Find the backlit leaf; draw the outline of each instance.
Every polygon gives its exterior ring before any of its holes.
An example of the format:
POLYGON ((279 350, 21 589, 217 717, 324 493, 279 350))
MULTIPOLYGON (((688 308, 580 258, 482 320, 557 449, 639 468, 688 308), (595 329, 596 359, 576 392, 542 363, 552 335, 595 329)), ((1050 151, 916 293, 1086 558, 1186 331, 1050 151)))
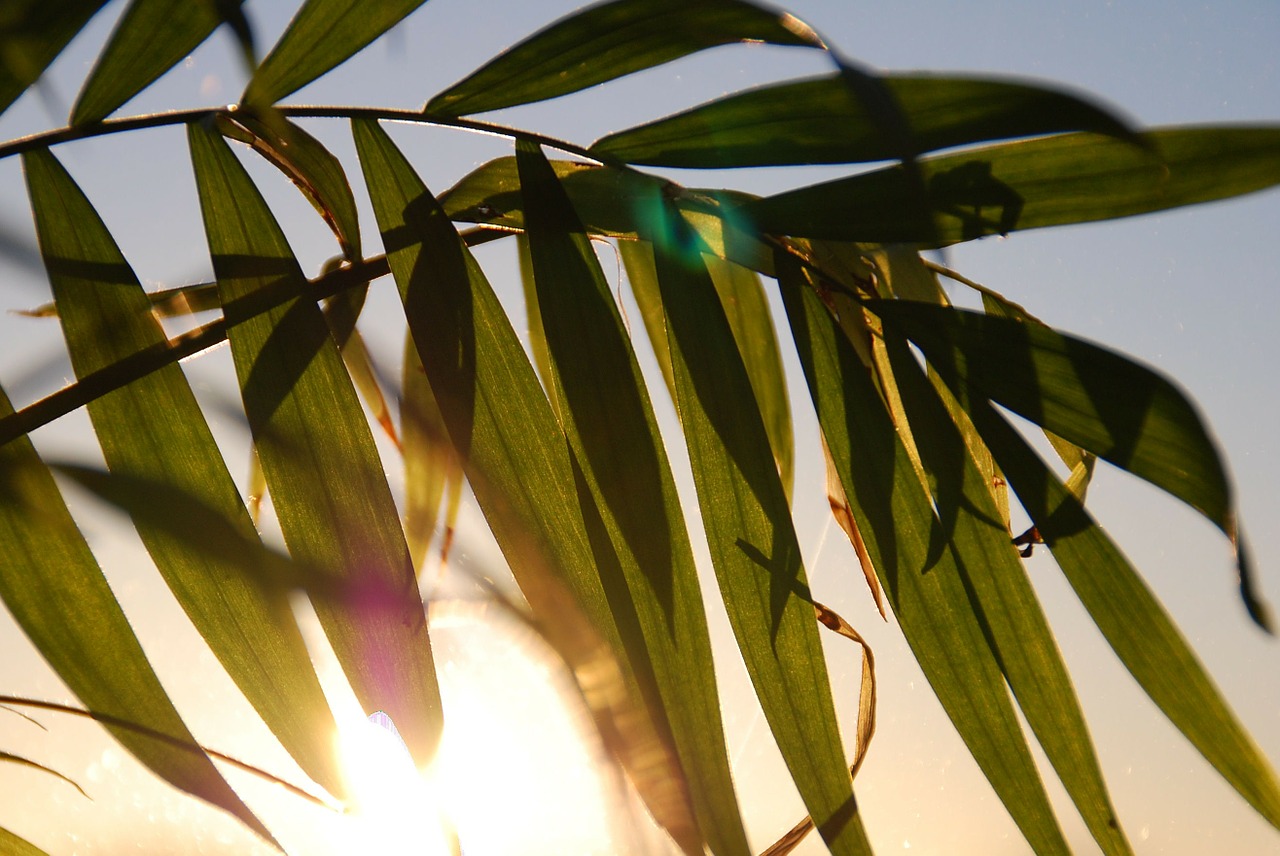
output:
POLYGON ((712 560, 733 631, 768 724, 797 787, 826 844, 835 854, 871 852, 851 787, 803 565, 784 489, 772 460, 767 433, 757 410, 740 406, 753 397, 750 381, 693 232, 670 210, 673 240, 654 243, 654 252, 676 385, 676 406, 686 440, 712 560))
MULTIPOLYGON (((283 590, 271 590, 258 579, 250 551, 213 555, 135 514, 136 528, 159 570, 191 620, 244 695, 307 773, 336 795, 344 790, 332 751, 333 721, 283 590)), ((82 377, 120 360, 163 344, 166 338, 139 283, 94 208, 51 153, 43 149, 23 156, 39 239, 75 372, 82 377)), ((207 424, 179 366, 170 365, 87 405, 108 468, 117 473, 187 492, 213 509, 242 542, 257 543, 257 535, 207 424)))
POLYGON ((4 856, 49 856, 46 852, 4 828, 0 826, 0 853, 4 856))
POLYGON ((258 68, 242 97, 243 103, 260 106, 270 105, 309 83, 343 62, 397 24, 422 4, 425 0, 380 0, 373 4, 356 0, 308 0, 295 15, 282 37, 258 68))
POLYGON ((614 568, 601 567, 606 592, 633 605, 701 826, 715 853, 749 853, 733 789, 712 665, 710 636, 683 514, 649 399, 620 317, 590 243, 549 163, 534 144, 517 143, 518 169, 528 204, 526 223, 536 304, 545 336, 552 401, 581 469, 583 503, 595 504, 599 518, 587 518, 588 536, 607 539, 614 568))
POLYGON ((979 397, 978 390, 970 390, 969 411, 1034 524, 1040 531, 1065 576, 1118 657, 1158 707, 1219 772, 1272 825, 1280 828, 1280 783, 1260 750, 1242 727, 1177 628, 1139 574, 1104 531, 1010 425, 979 397))
POLYGON ((564 95, 709 48, 739 42, 757 42, 825 48, 814 32, 797 18, 740 0, 699 0, 696 4, 677 0, 617 0, 592 6, 561 19, 511 48, 462 81, 430 99, 424 111, 433 116, 457 116, 480 113, 564 95))
POLYGON ((925 180, 933 216, 923 216, 917 192, 902 167, 893 167, 790 191, 749 203, 740 213, 762 230, 776 234, 880 243, 916 243, 936 246, 1024 229, 1112 219, 1241 195, 1280 184, 1280 127, 1220 127, 1158 129, 1143 134, 1150 151, 1110 137, 1081 132, 993 145, 956 154, 921 159, 918 163, 925 180))
MULTIPOLYGON (((51 475, 28 438, 22 436, 0 447, 0 476, 6 501, 0 504, 0 546, 5 558, 5 573, 0 574, 0 596, 21 629, 59 677, 91 711, 142 724, 160 736, 154 737, 107 724, 108 731, 135 757, 164 780, 233 814, 266 840, 275 843, 269 832, 241 801, 204 753, 187 750, 197 744, 160 684, 113 593, 70 514, 51 475)), ((0 390, 0 417, 13 412, 6 395, 0 390)))
POLYGON ((319 618, 357 698, 366 710, 386 710, 398 723, 416 762, 425 765, 433 756, 442 725, 440 701, 423 607, 400 523, 368 425, 319 307, 303 291, 308 285, 279 227, 257 190, 222 138, 204 126, 189 125, 188 132, 203 216, 247 416, 284 537, 294 558, 343 582, 350 595, 343 601, 313 600, 319 618), (245 308, 275 292, 290 295, 283 305, 253 316, 245 308))
POLYGON ((784 302, 818 419, 868 551, 903 633, 933 690, 980 767, 1036 853, 1065 853, 1069 850, 1058 827, 1017 719, 1001 671, 974 610, 955 607, 970 601, 951 549, 930 550, 941 533, 931 502, 863 362, 793 260, 780 253, 777 263, 784 302))
POLYGON ((656 819, 688 855, 703 853, 703 841, 654 683, 653 666, 638 655, 643 646, 624 646, 623 638, 642 639, 634 612, 609 602, 583 518, 586 510, 576 486, 580 471, 533 370, 497 298, 444 212, 398 149, 375 122, 354 121, 353 131, 391 268, 399 286, 411 332, 448 431, 482 511, 546 637, 568 663, 580 683, 592 685, 603 660, 588 639, 601 636, 622 667, 627 689, 625 705, 596 708, 598 724, 656 819), (588 628, 574 624, 583 613, 591 621, 588 628))
MULTIPOLYGON (((1218 526, 1237 547, 1239 538, 1227 477, 1219 454, 1196 410, 1179 389, 1162 376, 1118 354, 1037 324, 906 301, 870 302, 868 308, 906 333, 943 377, 968 382, 991 399, 1065 439, 1149 481, 1190 505, 1218 526)), ((1242 592, 1251 615, 1264 628, 1269 624, 1266 607, 1252 592, 1243 550, 1238 551, 1242 592)))
MULTIPOLYGON (((682 113, 604 137, 592 145, 591 152, 628 163, 691 168, 751 167, 794 164, 854 163, 896 159, 899 154, 863 104, 850 93, 842 76, 836 75, 770 85, 721 98, 682 113)), ((1058 90, 1022 82, 973 77, 891 74, 880 77, 904 116, 917 154, 972 143, 1069 131, 1091 131, 1134 142, 1138 136, 1113 115, 1080 98, 1058 90)))
POLYGON ((82 125, 103 119, 143 90, 207 39, 223 20, 219 7, 228 0, 133 0, 122 15, 85 84, 71 114, 71 125, 82 125))

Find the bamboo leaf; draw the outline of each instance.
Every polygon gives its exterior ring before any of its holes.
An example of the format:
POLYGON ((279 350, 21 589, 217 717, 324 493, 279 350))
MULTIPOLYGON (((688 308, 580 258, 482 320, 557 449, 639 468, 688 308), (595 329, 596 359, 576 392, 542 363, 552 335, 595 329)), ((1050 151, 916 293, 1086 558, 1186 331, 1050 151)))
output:
MULTIPOLYGON (((834 853, 870 852, 851 787, 811 602, 786 496, 772 461, 767 434, 757 411, 740 405, 752 398, 751 384, 717 293, 697 250, 696 236, 685 226, 682 244, 655 243, 654 250, 676 385, 676 406, 684 431, 712 559, 729 619, 766 719, 798 789, 825 842, 834 853)), ((683 235, 678 213, 669 212, 676 241, 683 235)))
POLYGON ((875 568, 858 527, 857 521, 840 480, 839 474, 825 438, 821 438, 826 468, 826 490, 831 511, 834 518, 851 543, 875 605, 881 617, 887 621, 882 589, 875 568))
POLYGON ((674 401, 675 383, 666 331, 666 321, 658 285, 652 245, 644 241, 618 241, 617 245, 632 293, 640 312, 647 335, 666 386, 674 401))
POLYGON ((295 15, 283 35, 256 71, 241 99, 246 105, 267 106, 294 92, 350 58, 417 9, 425 0, 382 0, 373 4, 352 0, 308 0, 295 15))
POLYGON ((1251 615, 1260 626, 1269 627, 1266 606, 1253 592, 1245 551, 1241 547, 1228 481, 1220 456, 1195 408, 1175 386, 1160 375, 1113 352, 1057 332, 1043 325, 904 301, 868 303, 871 310, 903 330, 944 377, 971 383, 987 396, 1037 424, 1148 481, 1190 505, 1222 529, 1237 550, 1242 596, 1251 615))
POLYGON ((892 167, 779 194, 746 204, 741 213, 763 231, 777 234, 879 243, 915 243, 938 246, 1017 230, 1111 219, 1232 197, 1268 188, 1280 182, 1280 127, 1218 127, 1157 129, 1143 134, 1150 152, 1116 139, 1088 133, 1071 133, 1046 138, 998 144, 950 155, 922 159, 917 163, 925 179, 933 216, 923 216, 918 193, 902 167, 892 167))
POLYGON ((71 114, 71 125, 82 125, 102 120, 147 87, 206 40, 223 20, 222 8, 227 0, 133 0, 121 17, 83 87, 71 114))
POLYGON ((601 636, 621 666, 627 691, 623 710, 605 709, 597 727, 625 766, 655 818, 688 854, 702 854, 704 844, 655 685, 652 664, 642 657, 643 645, 623 646, 623 638, 642 639, 635 614, 622 603, 609 603, 583 517, 593 506, 582 502, 577 488, 582 474, 500 303, 441 208, 396 147, 375 122, 354 121, 353 131, 390 264, 402 295, 411 332, 448 431, 479 504, 544 632, 582 683, 593 686, 601 662, 598 652, 582 640, 601 636), (577 627, 580 614, 590 620, 577 627))
POLYGON ((340 161, 317 140, 300 127, 275 112, 265 112, 261 118, 248 111, 218 114, 216 120, 219 129, 225 136, 247 144, 286 175, 306 197, 334 233, 344 257, 352 263, 362 259, 358 218, 354 197, 340 161))
MULTIPOLYGON (((112 735, 147 767, 174 786, 226 810, 274 845, 272 835, 241 801, 205 754, 188 752, 184 747, 197 743, 160 684, 114 595, 72 518, 51 475, 27 437, 20 437, 0 447, 0 478, 7 501, 0 504, 0 545, 6 558, 5 573, 0 574, 0 596, 22 630, 61 679, 86 706, 97 713, 143 724, 161 737, 153 737, 107 724, 112 735)), ((0 417, 13 413, 8 398, 0 389, 0 417)))
MULTIPOLYGON (((773 253, 756 234, 744 229, 734 209, 752 198, 735 192, 688 189, 639 172, 559 160, 551 162, 585 227, 593 234, 624 238, 651 237, 661 230, 662 218, 652 215, 663 198, 673 198, 710 253, 772 276, 773 253)), ((524 203, 513 157, 496 158, 471 172, 441 197, 441 203, 454 221, 481 223, 515 229, 522 229, 524 203)))
POLYGON ((1002 670, 1032 730, 1101 849, 1108 854, 1132 854, 1132 850, 1120 826, 1105 785, 1082 710, 1052 632, 1020 560, 985 476, 948 408, 917 363, 904 338, 886 334, 889 361, 920 447, 924 465, 934 479, 934 501, 970 598, 1002 670))
POLYGON ((1244 730, 1173 622, 1132 565, 1103 530, 1004 418, 995 413, 976 390, 959 390, 971 414, 1027 512, 1043 536, 1065 576, 1118 657, 1158 707, 1219 772, 1272 825, 1280 828, 1280 785, 1260 750, 1244 730))
POLYGON ((424 112, 438 116, 457 116, 480 113, 561 96, 709 48, 739 42, 758 42, 826 49, 815 33, 798 19, 740 0, 701 0, 695 4, 675 0, 620 0, 591 6, 559 20, 511 48, 463 80, 429 100, 424 112))
POLYGON ((5 21, 0 31, 0 113, 4 112, 44 71, 70 41, 105 4, 105 0, 69 0, 59 3, 50 3, 43 0, 12 0, 4 11, 5 21))
MULTIPOLYGON (((334 794, 344 790, 332 748, 333 720, 283 591, 264 588, 247 553, 213 556, 136 514, 137 530, 164 579, 201 635, 248 700, 305 771, 334 794)), ((80 377, 166 343, 165 334, 151 313, 150 302, 91 203, 48 149, 23 155, 41 248, 75 372, 80 377)), ((213 437, 179 366, 170 365, 87 406, 108 467, 115 472, 186 492, 213 509, 240 542, 254 543, 259 540, 213 437)))
POLYGON ((610 545, 618 576, 604 581, 611 598, 629 600, 635 610, 679 756, 689 784, 700 825, 715 853, 749 853, 733 788, 712 667, 710 638, 691 547, 675 485, 637 362, 592 247, 549 163, 535 144, 517 143, 517 162, 528 205, 526 224, 536 304, 546 339, 550 396, 582 472, 587 500, 598 508, 601 533, 610 545))
POLYGON ((426 554, 432 542, 442 499, 447 488, 450 492, 445 522, 446 534, 441 547, 442 563, 447 557, 450 531, 456 518, 458 498, 463 478, 462 465, 449 439, 444 420, 411 335, 406 335, 400 408, 402 431, 402 448, 405 472, 405 525, 406 539, 417 570, 421 577, 426 554))
POLYGON ((976 761, 1036 853, 1065 853, 1068 849, 1058 827, 1004 685, 1004 679, 974 610, 963 608, 970 600, 951 550, 934 551, 930 548, 941 533, 929 499, 863 362, 793 260, 781 253, 777 261, 784 303, 821 426, 867 548, 906 639, 931 686, 976 761))
POLYGON ((369 711, 383 709, 396 720, 417 763, 426 764, 433 756, 442 724, 440 702, 424 611, 398 517, 367 423, 320 310, 304 291, 307 282, 266 204, 226 144, 210 130, 194 124, 188 130, 203 215, 246 413, 283 533, 293 557, 319 569, 354 592, 344 603, 323 599, 315 603, 317 614, 359 702, 369 711), (283 305, 254 316, 245 309, 274 291, 292 296, 283 305))
POLYGON ((0 826, 0 855, 5 856, 49 856, 46 852, 4 828, 0 826))
MULTIPOLYGON (((733 168, 798 164, 853 163, 896 159, 899 155, 861 100, 851 96, 845 80, 839 74, 766 86, 727 96, 675 115, 606 136, 592 145, 591 152, 627 163, 690 168, 733 168)), ((888 73, 880 78, 896 102, 906 122, 917 154, 973 143, 1070 131, 1090 131, 1135 143, 1138 135, 1111 113, 1067 92, 1025 82, 989 78, 888 73)))

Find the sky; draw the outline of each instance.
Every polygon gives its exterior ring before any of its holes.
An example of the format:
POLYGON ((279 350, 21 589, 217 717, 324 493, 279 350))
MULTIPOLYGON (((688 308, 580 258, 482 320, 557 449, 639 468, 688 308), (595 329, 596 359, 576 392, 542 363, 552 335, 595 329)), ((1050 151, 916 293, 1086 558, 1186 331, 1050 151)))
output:
MULTIPOLYGON (((1058 328, 1116 348, 1177 379, 1205 414, 1228 464, 1265 597, 1280 600, 1279 455, 1272 433, 1280 408, 1272 367, 1280 364, 1276 224, 1280 222, 1280 190, 1145 218, 1022 233, 950 248, 945 263, 1010 297, 1058 328)), ((982 72, 1055 81, 1097 97, 1141 125, 1274 121, 1280 108, 1280 6, 1271 2, 899 2, 892 6, 797 0, 786 7, 847 55, 878 69, 982 72)), ((799 444, 795 520, 815 594, 866 635, 877 655, 880 700, 878 733, 856 784, 876 852, 1018 854, 1027 849, 954 733, 893 626, 876 617, 851 552, 827 521, 820 456, 794 353, 784 341, 799 444)), ((1139 853, 1280 852, 1280 835, 1254 815, 1161 717, 1119 666, 1043 550, 1027 564, 1075 680, 1120 818, 1139 853)), ((1192 511, 1128 476, 1102 467, 1089 493, 1090 506, 1163 600, 1268 758, 1280 764, 1280 647, 1249 623, 1236 595, 1228 544, 1192 511)), ((15 717, 0 715, 0 750, 25 753, 83 782, 93 803, 34 771, 2 770, 0 822, 58 853, 102 853, 137 840, 141 852, 164 852, 166 836, 188 834, 208 853, 243 852, 248 838, 233 823, 157 785, 89 725, 45 718, 47 735, 15 717)), ((56 152, 96 205, 147 287, 206 280, 210 272, 184 140, 176 128, 61 146, 56 152)), ((571 1, 431 0, 396 31, 288 101, 416 107, 505 47, 576 6, 571 1)), ((72 497, 84 509, 83 526, 168 689, 202 740, 277 770, 290 764, 233 692, 119 520, 72 497)), ((812 52, 768 47, 722 48, 572 96, 484 117, 581 143, 751 85, 825 72, 828 66, 812 52)), ((802 815, 797 797, 777 783, 781 769, 728 638, 724 614, 712 609, 728 739, 752 845, 761 850, 802 815)), ((533 694, 554 671, 535 643, 499 617, 447 614, 442 639, 489 640, 492 655, 459 640, 446 681, 455 704, 493 713, 517 696, 533 710, 533 694)), ((119 115, 234 102, 245 83, 230 37, 220 32, 119 115)), ((122 5, 112 2, 59 60, 46 86, 25 96, 0 121, 3 140, 60 124, 122 5)), ((68 378, 55 323, 0 315, 0 383, 22 405, 54 390, 68 378)), ((504 141, 448 130, 395 127, 391 131, 432 189, 439 193, 480 162, 510 152, 504 141)), ((327 231, 293 189, 267 167, 246 158, 304 266, 314 272, 335 251, 327 231)), ((592 833, 600 853, 633 822, 615 804, 616 782, 593 768, 591 742, 572 712, 549 696, 536 704, 584 746, 574 786, 614 807, 588 813, 610 819, 592 833)), ((245 433, 227 412, 229 361, 224 350, 185 364, 210 413, 234 474, 246 472, 245 433)), ((0 615, 0 692, 67 699, 6 615, 0 615)), ((665 173, 677 181, 769 192, 842 174, 841 168, 665 173)), ((536 808, 521 815, 525 839, 567 852, 538 793, 552 790, 535 762, 510 799, 536 808)), ((0 258, 0 309, 28 309, 48 299, 43 273, 0 258)), ((400 348, 389 321, 397 310, 389 281, 374 287, 366 332, 382 365, 395 366, 400 348)), ((856 714, 857 652, 836 643, 827 648, 847 744, 856 714)), ((19 164, 0 161, 0 228, 32 235, 19 164)), ((457 566, 489 574, 501 565, 473 505, 467 505, 457 566)), ((41 450, 64 457, 92 455, 83 413, 37 433, 41 450)), ((246 8, 264 46, 287 24, 290 4, 251 2, 246 8)), ((306 125, 342 158, 362 199, 349 134, 343 122, 306 125)), ((505 300, 517 293, 510 248, 493 247, 480 256, 505 300)), ((1078 853, 1096 852, 1064 796, 1050 785, 1064 828, 1078 853)), ((668 404, 655 396, 675 467, 684 455, 668 404)), ((235 779, 255 807, 278 797, 259 785, 235 779)), ((516 734, 520 717, 492 720, 489 734, 516 734)), ((616 265, 605 255, 605 274, 616 280, 616 265)))

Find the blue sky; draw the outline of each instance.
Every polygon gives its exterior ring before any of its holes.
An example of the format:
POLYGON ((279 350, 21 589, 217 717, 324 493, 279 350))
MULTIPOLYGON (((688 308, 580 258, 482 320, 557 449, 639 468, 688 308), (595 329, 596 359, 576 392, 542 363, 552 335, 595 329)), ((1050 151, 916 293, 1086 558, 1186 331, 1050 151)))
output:
MULTIPOLYGON (((1273 367, 1280 364, 1276 225, 1280 223, 1280 190, 1248 198, 1124 221, 1016 234, 949 249, 946 263, 1017 300, 1050 324, 1131 354, 1179 380, 1205 413, 1233 472, 1244 530, 1251 536, 1264 594, 1280 601, 1280 455, 1273 439, 1280 407, 1273 367)), ((900 2, 891 6, 798 0, 787 7, 846 54, 877 68, 1000 73, 1052 80, 1092 94, 1142 124, 1275 121, 1280 110, 1280 3, 900 2)), ((857 786, 879 852, 1022 853, 1025 847, 967 756, 893 629, 875 617, 846 544, 824 530, 827 516, 812 421, 797 397, 797 525, 816 593, 867 635, 879 657, 880 730, 857 786)), ((1224 786, 1131 684, 1044 555, 1028 566, 1073 672, 1121 818, 1140 853, 1260 852, 1280 846, 1280 838, 1224 786)), ((1235 594, 1228 545, 1192 512, 1130 478, 1103 470, 1090 491, 1090 505, 1163 599, 1268 757, 1280 762, 1280 648, 1248 623, 1235 594)), ((172 129, 62 147, 57 152, 96 204, 145 283, 159 287, 208 278, 209 268, 183 137, 172 129)), ((431 0, 398 31, 288 100, 414 107, 519 38, 577 5, 570 2, 515 3, 508 0, 431 0)), ((586 144, 606 133, 748 86, 825 71, 824 60, 808 51, 736 46, 717 50, 576 95, 485 117, 586 144)), ((741 667, 729 656, 720 668, 745 812, 754 839, 765 844, 801 815, 795 795, 773 787, 779 768, 750 704, 741 667)), ((120 595, 166 679, 180 684, 184 658, 165 649, 173 637, 193 642, 175 610, 135 563, 138 551, 106 516, 89 532, 120 595)), ((231 41, 220 33, 121 113, 233 102, 244 84, 231 41)), ((2 316, 0 325, 0 383, 23 404, 56 388, 70 371, 55 359, 59 334, 54 323, 2 316)), ((57 63, 46 91, 29 94, 0 120, 2 139, 59 124, 121 5, 112 3, 57 63)), ((440 192, 476 164, 508 151, 500 140, 445 130, 394 128, 430 187, 440 192)), ((308 271, 334 253, 330 236, 305 203, 266 167, 253 169, 308 271)), ((675 180, 765 192, 838 174, 838 168, 695 174, 671 172, 675 180)), ((0 647, 23 652, 0 671, 3 688, 58 695, 7 617, 1 618, 0 647)), ((0 161, 0 226, 31 234, 17 160, 0 161)), ((48 298, 42 276, 0 260, 5 309, 30 307, 48 298)), ((856 707, 856 655, 839 644, 830 651, 849 736, 856 707)), ((234 746, 245 712, 224 723, 197 711, 199 692, 185 688, 200 735, 234 746)), ((77 452, 85 447, 84 418, 75 416, 39 434, 44 447, 77 452)), ((286 25, 289 3, 247 4, 264 46, 286 25)), ((226 353, 187 365, 193 380, 226 390, 226 353)), ((330 122, 309 126, 357 173, 346 127, 330 122)), ((501 249, 483 255, 496 285, 512 296, 512 255, 501 249)), ((11 720, 0 719, 0 749, 39 740, 11 720)), ((68 773, 89 775, 102 757, 100 747, 67 757, 68 773)), ((1063 824, 1082 853, 1093 846, 1063 801, 1063 824)), ((375 353, 389 365, 399 358, 395 336, 373 336, 375 353)), ((229 450, 244 442, 232 419, 219 428, 229 450)), ((55 734, 89 737, 88 730, 59 723, 55 734)), ((30 834, 59 828, 28 818, 30 834)), ((372 305, 394 308, 385 286, 372 305)))

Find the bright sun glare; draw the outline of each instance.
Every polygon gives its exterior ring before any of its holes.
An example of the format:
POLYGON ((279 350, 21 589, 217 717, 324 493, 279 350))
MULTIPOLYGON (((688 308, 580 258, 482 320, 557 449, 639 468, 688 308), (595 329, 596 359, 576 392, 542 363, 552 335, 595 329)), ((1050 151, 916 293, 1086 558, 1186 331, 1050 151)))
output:
POLYGON ((388 716, 378 711, 366 719, 346 690, 333 699, 340 726, 338 749, 353 800, 336 853, 448 855, 459 842, 466 856, 493 854, 609 854, 626 852, 636 833, 617 772, 607 761, 579 698, 574 695, 561 666, 536 635, 513 619, 496 616, 482 606, 433 604, 431 629, 446 718, 439 754, 429 770, 417 770, 388 716))

